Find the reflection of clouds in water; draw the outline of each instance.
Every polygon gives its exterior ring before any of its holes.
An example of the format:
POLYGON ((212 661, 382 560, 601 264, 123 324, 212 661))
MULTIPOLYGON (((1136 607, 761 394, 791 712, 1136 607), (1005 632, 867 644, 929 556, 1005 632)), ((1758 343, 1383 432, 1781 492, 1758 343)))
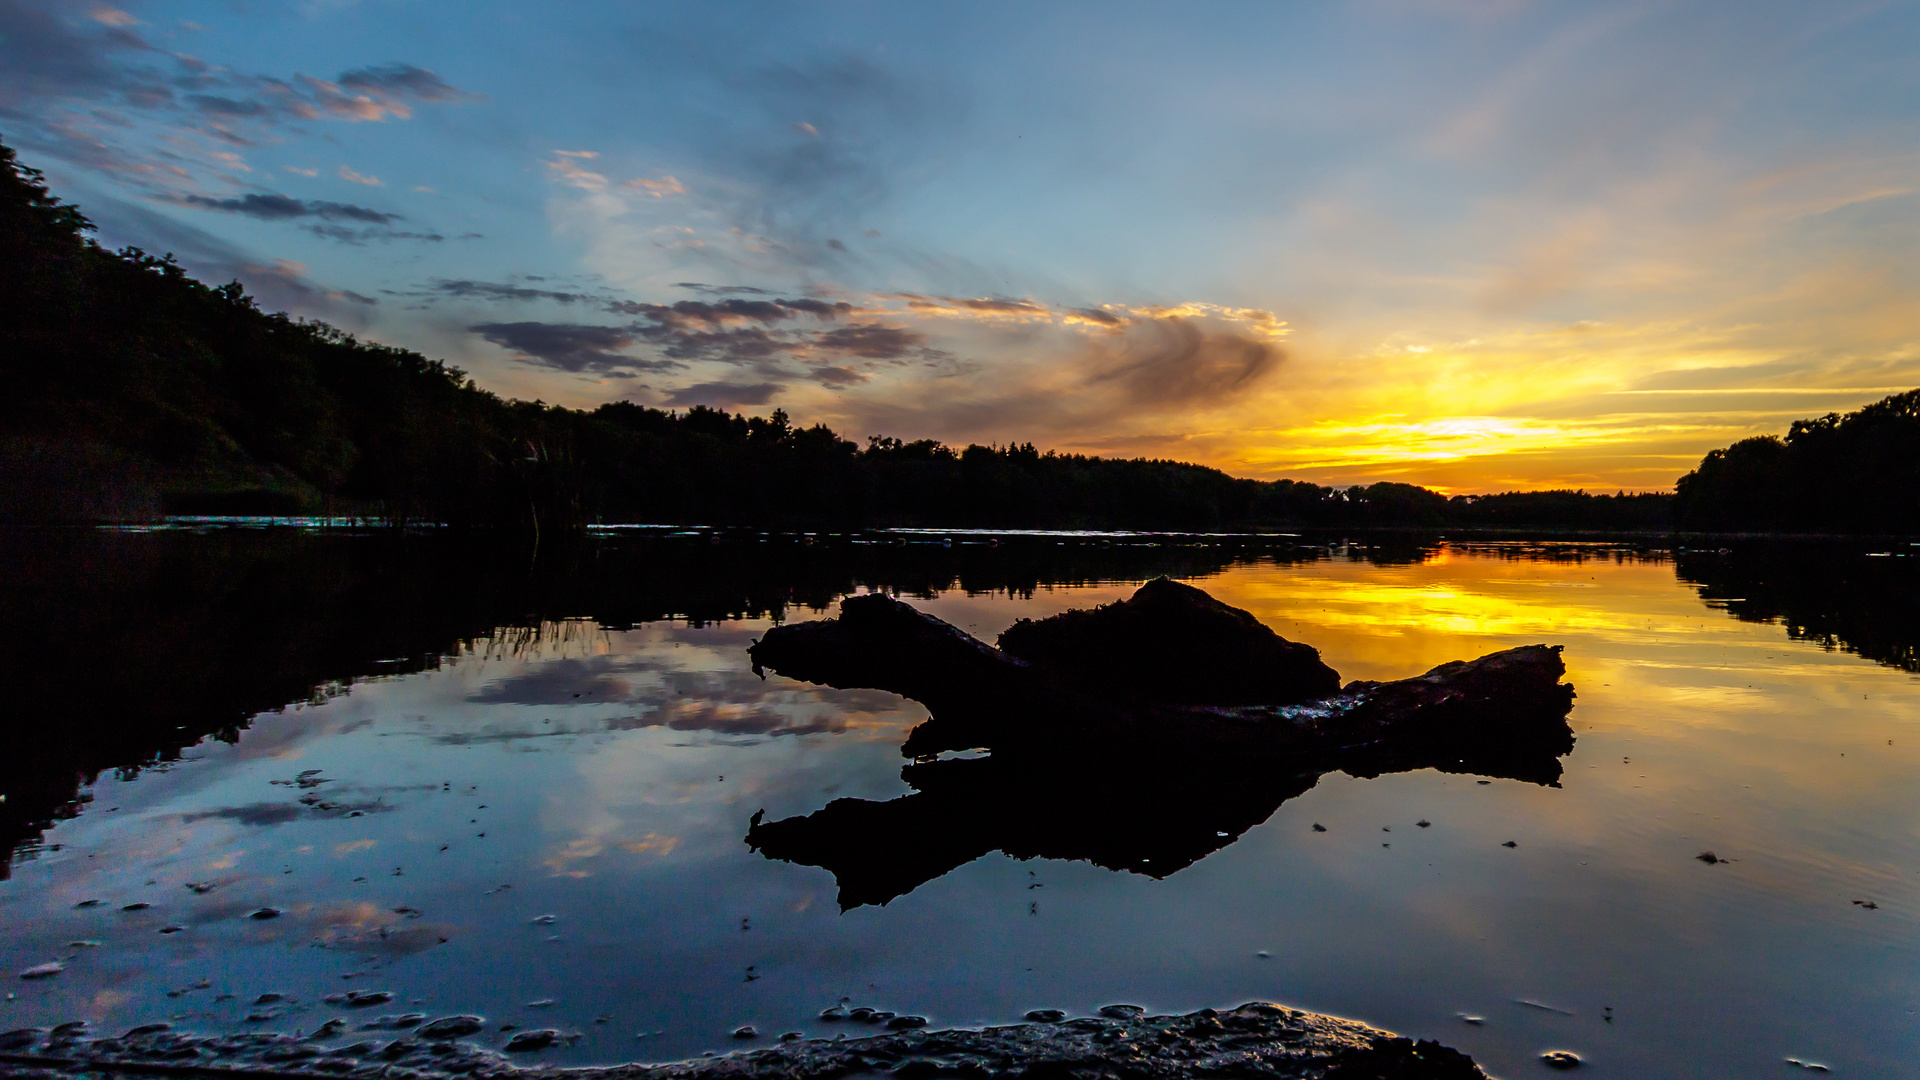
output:
POLYGON ((241 806, 225 807, 180 815, 180 821, 185 824, 212 819, 233 821, 244 825, 263 826, 283 824, 298 820, 306 815, 306 808, 294 803, 274 803, 260 802, 241 806))
MULTIPOLYGON (((629 684, 610 672, 620 659, 610 655, 582 658, 563 658, 544 662, 533 670, 493 681, 466 699, 471 702, 485 704, 557 705, 625 700, 632 692, 629 684)), ((630 666, 622 665, 624 670, 633 670, 630 666)))
POLYGON ((700 701, 669 703, 647 716, 631 716, 607 721, 608 730, 633 730, 660 726, 682 732, 704 731, 725 735, 773 736, 835 733, 846 730, 846 720, 837 716, 827 716, 799 722, 775 706, 751 707, 733 703, 700 701))
MULTIPOLYGON (((464 698, 471 704, 578 709, 614 703, 635 707, 623 714, 585 723, 543 716, 538 725, 489 723, 478 729, 429 735, 439 744, 465 746, 657 728, 738 737, 788 736, 839 733, 858 726, 871 726, 874 714, 895 712, 903 703, 895 696, 876 691, 837 691, 757 678, 746 668, 744 648, 764 632, 764 627, 709 627, 645 626, 621 633, 576 634, 572 640, 609 650, 588 656, 561 655, 538 661, 521 660, 513 673, 491 679, 464 698)), ((548 643, 563 649, 566 642, 548 643)))

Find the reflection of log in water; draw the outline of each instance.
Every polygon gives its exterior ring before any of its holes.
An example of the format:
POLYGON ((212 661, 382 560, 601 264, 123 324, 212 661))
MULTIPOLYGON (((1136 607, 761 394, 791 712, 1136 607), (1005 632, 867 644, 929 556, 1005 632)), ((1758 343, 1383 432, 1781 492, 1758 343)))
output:
MULTIPOLYGON (((925 703, 933 714, 906 740, 904 777, 917 793, 883 803, 844 798, 811 815, 766 823, 756 813, 746 841, 769 857, 823 867, 836 874, 843 908, 888 901, 987 852, 1084 860, 1106 867, 1163 877, 1226 845, 1333 769, 1364 777, 1423 768, 1556 784, 1574 739, 1566 720, 1573 698, 1557 648, 1528 646, 1444 665, 1416 678, 1387 683, 1352 682, 1337 693, 1292 705, 1193 705, 1156 700, 1168 673, 1117 665, 1104 692, 1092 690, 1085 674, 1101 660, 1054 636, 1045 665, 1016 658, 890 597, 876 594, 844 601, 840 618, 775 628, 750 650, 756 667, 834 687, 886 689, 925 703), (989 758, 938 759, 940 751, 990 748, 989 758)), ((1251 653, 1300 649, 1264 628, 1235 630, 1220 612, 1253 619, 1187 586, 1158 581, 1145 586, 1130 604, 1153 603, 1170 614, 1159 632, 1168 650, 1184 653, 1178 684, 1247 686, 1249 673, 1232 669, 1251 653), (1211 617, 1213 631, 1257 639, 1214 651, 1216 672, 1190 643, 1211 617)), ((1123 604, 1069 616, 1104 653, 1112 640, 1098 625, 1125 620, 1150 639, 1156 633, 1123 604)), ((1319 686, 1321 675, 1296 663, 1295 682, 1319 686)))

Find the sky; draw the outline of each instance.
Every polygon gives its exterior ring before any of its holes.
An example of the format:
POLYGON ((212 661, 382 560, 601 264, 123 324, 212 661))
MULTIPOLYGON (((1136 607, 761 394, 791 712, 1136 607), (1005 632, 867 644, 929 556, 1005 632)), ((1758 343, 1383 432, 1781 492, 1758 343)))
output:
POLYGON ((0 137, 95 221, 101 243, 171 253, 205 281, 241 280, 262 304, 449 361, 498 394, 586 408, 611 401, 789 415, 842 433, 1199 461, 1244 476, 1347 484, 1396 479, 1455 493, 1542 488, 1666 490, 1710 448, 1920 386, 1920 12, 1913 2, 1370 0, 1244 4, 524 3, 341 0, 0 1, 0 137))

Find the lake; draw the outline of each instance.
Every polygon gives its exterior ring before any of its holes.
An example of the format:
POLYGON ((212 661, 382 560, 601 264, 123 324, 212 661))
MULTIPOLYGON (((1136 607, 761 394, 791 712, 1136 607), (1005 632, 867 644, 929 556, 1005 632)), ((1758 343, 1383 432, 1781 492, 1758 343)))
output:
MULTIPOLYGON (((669 1059, 740 1048, 731 1031, 842 1033, 817 1015, 836 1003, 924 1015, 937 1027, 1008 1023, 1041 1006, 1082 1013, 1116 1001, 1181 1012, 1262 998, 1442 1041, 1506 1077, 1544 1074, 1542 1050, 1576 1050, 1598 1075, 1737 1077, 1795 1074, 1788 1057, 1867 1077, 1920 1076, 1920 783, 1920 546, 1748 543, 1702 551, 1634 544, 1410 538, 886 533, 807 536, 622 529, 537 557, 440 538, 207 527, 4 537, 8 751, 0 827, 14 851, 0 894, 1 1029, 85 1019, 103 1033, 161 1019, 198 1032, 312 1030, 327 1019, 475 1012, 497 1026, 562 1028, 570 1042, 535 1059, 559 1064, 669 1059), (989 642, 1015 620, 1118 600, 1162 573, 1191 583, 1319 651, 1344 679, 1395 679, 1518 644, 1563 645, 1576 743, 1555 786, 1421 770, 1360 780, 1333 772, 1203 859, 1163 875, 992 852, 879 902, 846 907, 832 873, 765 857, 743 842, 751 816, 805 816, 838 799, 906 796, 900 745, 927 710, 886 692, 829 690, 751 671, 745 649, 773 624, 829 616, 841 596, 883 588, 989 642), (395 995, 364 1010, 326 1001, 352 991, 395 995), (12 977, 49 961, 65 967, 48 979, 12 977)), ((1123 802, 1079 809, 1124 842, 1139 816, 1123 802)))

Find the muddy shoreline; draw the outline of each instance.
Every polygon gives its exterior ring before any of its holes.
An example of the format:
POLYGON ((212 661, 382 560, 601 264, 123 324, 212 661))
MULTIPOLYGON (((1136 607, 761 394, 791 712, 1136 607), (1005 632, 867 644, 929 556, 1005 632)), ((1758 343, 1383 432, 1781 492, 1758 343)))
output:
POLYGON ((517 1031, 510 1037, 479 1017, 445 1017, 420 1024, 398 1038, 379 1039, 334 1023, 306 1036, 263 1032, 201 1037, 157 1023, 115 1037, 92 1037, 81 1024, 0 1034, 0 1075, 46 1080, 92 1074, 415 1080, 434 1077, 564 1076, 574 1080, 836 1080, 840 1077, 886 1075, 909 1080, 938 1077, 1105 1077, 1156 1080, 1227 1076, 1306 1080, 1487 1080, 1471 1058, 1436 1042, 1406 1039, 1351 1021, 1254 1001, 1226 1012, 1207 1009, 1184 1015, 1147 1015, 1138 1006, 1108 1005, 1097 1016, 1067 1019, 1056 1013, 1031 1012, 1029 1023, 972 1030, 902 1030, 874 1036, 808 1040, 786 1035, 777 1045, 668 1063, 563 1068, 538 1064, 537 1050, 567 1039, 562 1031, 517 1031))

